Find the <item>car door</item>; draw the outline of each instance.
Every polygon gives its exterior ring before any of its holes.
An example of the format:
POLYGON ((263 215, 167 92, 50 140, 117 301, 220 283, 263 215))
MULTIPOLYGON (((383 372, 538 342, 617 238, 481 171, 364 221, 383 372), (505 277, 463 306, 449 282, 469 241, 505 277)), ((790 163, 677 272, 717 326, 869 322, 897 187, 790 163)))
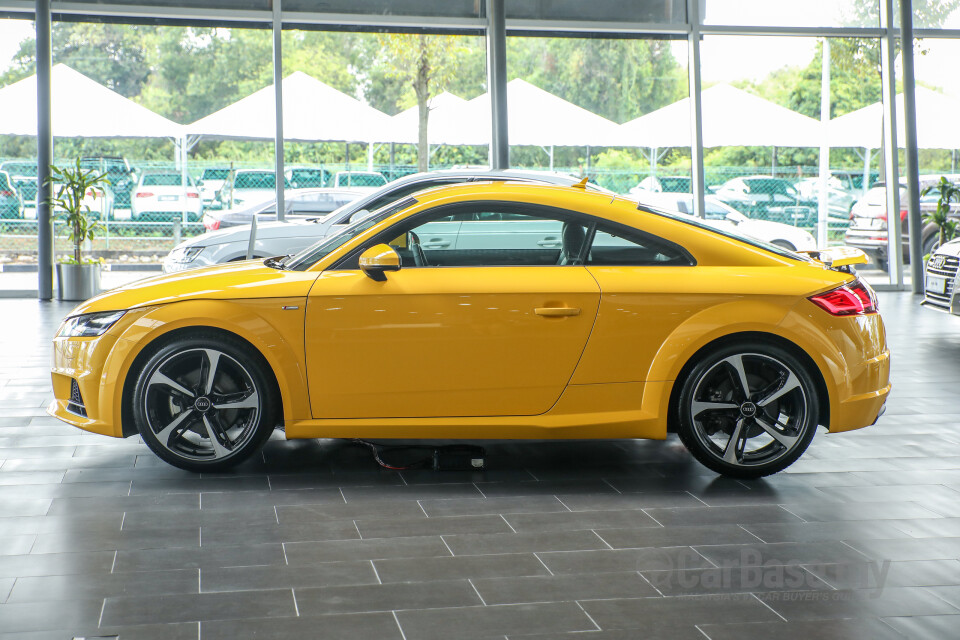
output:
MULTIPOLYGON (((305 331, 305 344, 311 405, 314 418, 357 418, 520 415, 534 415, 548 411, 559 398, 576 367, 596 317, 600 291, 596 281, 581 264, 558 265, 561 250, 537 247, 506 250, 498 226, 504 223, 491 218, 487 243, 481 242, 476 228, 467 254, 448 248, 427 249, 424 241, 439 237, 436 225, 462 225, 462 220, 480 213, 519 214, 513 206, 500 203, 492 205, 457 205, 441 207, 401 222, 364 245, 369 246, 393 239, 403 267, 379 283, 358 270, 355 256, 321 274, 308 296, 305 331), (416 265, 412 239, 421 241, 426 264, 416 265)), ((560 222, 571 215, 550 209, 529 217, 560 222)), ((457 246, 459 237, 453 237, 450 245, 457 246)))
POLYGON ((586 385, 647 382, 647 375, 654 358, 677 327, 702 310, 720 301, 723 294, 709 292, 710 286, 703 287, 701 280, 704 274, 693 266, 695 261, 685 249, 671 241, 625 227, 601 224, 597 227, 586 261, 586 268, 596 279, 603 292, 596 322, 571 384, 586 385))

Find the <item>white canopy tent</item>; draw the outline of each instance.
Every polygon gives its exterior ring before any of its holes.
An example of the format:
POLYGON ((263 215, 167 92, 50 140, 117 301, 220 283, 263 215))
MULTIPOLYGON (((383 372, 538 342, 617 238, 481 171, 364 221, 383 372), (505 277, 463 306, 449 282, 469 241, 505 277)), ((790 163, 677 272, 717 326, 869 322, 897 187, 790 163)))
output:
MULTIPOLYGON (((960 149, 960 124, 957 120, 957 115, 960 111, 960 100, 948 96, 926 88, 917 86, 915 92, 917 116, 917 139, 919 148, 932 149, 960 149)), ((871 149, 879 148, 882 136, 883 107, 881 101, 832 119, 829 125, 829 140, 832 147, 857 147, 871 149)), ((897 140, 901 143, 905 138, 903 117, 897 117, 897 140)), ((904 113, 903 93, 896 96, 896 114, 904 113)))
MULTIPOLYGON (((516 79, 507 83, 509 141, 511 145, 528 145, 544 147, 550 156, 552 165, 554 146, 620 146, 618 127, 615 123, 541 89, 521 79, 516 79)), ((432 144, 464 145, 489 145, 491 140, 491 103, 489 94, 485 93, 461 105, 448 105, 441 118, 431 119, 429 126, 429 138, 432 144)))
MULTIPOLYGON (((368 165, 372 165, 373 143, 386 140, 391 129, 391 117, 350 96, 339 91, 303 72, 297 71, 282 80, 283 102, 283 132, 285 141, 310 142, 362 142, 368 145, 368 165)), ((190 148, 202 137, 219 139, 272 140, 276 135, 275 88, 272 84, 185 127, 190 137, 185 148, 190 148)))
MULTIPOLYGON (((545 147, 562 146, 620 146, 617 124, 550 93, 518 78, 507 83, 509 141, 511 145, 528 145, 545 147)), ((489 143, 491 130, 491 102, 489 94, 485 93, 469 101, 463 112, 464 117, 459 124, 462 134, 468 134, 471 129, 483 134, 484 144, 489 143)))
MULTIPOLYGON (((371 142, 384 141, 392 124, 388 115, 345 94, 298 70, 282 80, 284 139, 288 141, 371 142)), ((274 86, 270 85, 185 127, 190 136, 223 139, 266 140, 274 138, 276 132, 275 117, 274 86)))
MULTIPOLYGON (((729 85, 721 84, 702 91, 703 147, 740 146, 801 147, 819 147, 821 136, 820 123, 816 120, 729 85)), ((690 99, 685 98, 621 125, 621 146, 644 147, 654 149, 674 147, 687 147, 691 146, 690 121, 690 99)))
MULTIPOLYGON (((52 70, 52 128, 54 137, 139 138, 179 138, 184 127, 122 96, 64 64, 56 64, 52 70)), ((0 134, 37 136, 37 77, 33 75, 0 89, 0 134)))
MULTIPOLYGON (((453 94, 445 91, 431 98, 428 103, 429 114, 428 119, 428 142, 432 145, 446 144, 446 141, 439 138, 439 131, 447 131, 454 130, 463 124, 460 119, 462 110, 468 101, 453 94)), ((416 144, 419 139, 419 107, 415 105, 391 117, 391 129, 387 141, 406 144, 416 144)))
MULTIPOLYGON (((960 111, 960 101, 932 90, 917 86, 915 91, 917 118, 916 124, 918 148, 955 150, 960 148, 960 126, 955 117, 960 111)), ((828 126, 828 139, 831 147, 851 147, 863 149, 864 177, 869 175, 872 150, 880 148, 882 139, 883 113, 883 102, 878 102, 832 119, 828 126)), ((897 120, 897 140, 901 147, 905 137, 904 121, 901 115, 897 120)), ((904 114, 904 98, 902 93, 896 96, 895 107, 897 115, 904 114)), ((870 180, 863 179, 863 194, 868 190, 870 180)))

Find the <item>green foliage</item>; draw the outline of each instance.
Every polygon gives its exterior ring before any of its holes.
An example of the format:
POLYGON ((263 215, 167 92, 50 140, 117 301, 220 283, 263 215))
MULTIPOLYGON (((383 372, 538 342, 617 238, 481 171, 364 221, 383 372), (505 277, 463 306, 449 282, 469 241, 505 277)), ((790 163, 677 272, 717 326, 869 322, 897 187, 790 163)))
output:
POLYGON ((50 166, 50 177, 47 183, 56 189, 56 194, 46 203, 62 210, 61 216, 65 223, 73 249, 73 258, 67 263, 78 264, 83 262, 81 252, 82 243, 87 240, 93 240, 97 231, 103 229, 101 225, 89 217, 89 206, 82 202, 88 190, 104 184, 109 184, 108 173, 98 174, 93 170, 86 170, 81 167, 80 161, 78 157, 74 167, 61 168, 54 165, 50 166))
POLYGON ((456 67, 447 62, 464 52, 460 36, 422 34, 379 34, 380 54, 376 67, 385 73, 387 77, 401 80, 404 86, 412 89, 419 116, 418 165, 420 171, 427 171, 429 150, 428 139, 429 101, 431 97, 440 93, 456 72, 456 67))
POLYGON ((923 217, 924 222, 935 224, 939 231, 939 244, 941 245, 953 238, 956 234, 958 224, 956 220, 952 220, 949 215, 951 209, 950 202, 960 202, 960 187, 956 186, 941 175, 939 183, 926 188, 920 194, 925 195, 936 188, 939 192, 939 197, 936 209, 923 217))
POLYGON ((685 71, 672 56, 669 42, 656 40, 512 37, 507 41, 507 69, 511 79, 519 77, 553 94, 618 123, 623 123, 681 99, 687 95, 685 71))

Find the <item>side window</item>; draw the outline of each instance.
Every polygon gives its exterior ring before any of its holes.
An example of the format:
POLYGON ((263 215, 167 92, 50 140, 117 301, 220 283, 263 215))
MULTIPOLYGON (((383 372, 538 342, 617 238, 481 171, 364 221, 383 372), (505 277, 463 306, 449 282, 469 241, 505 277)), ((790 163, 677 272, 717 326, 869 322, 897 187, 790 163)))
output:
POLYGON ((601 224, 597 227, 585 264, 599 266, 689 266, 693 264, 692 260, 682 248, 669 242, 638 231, 601 224))
POLYGON ((560 213, 553 215, 549 212, 502 204, 481 205, 475 204, 454 209, 446 208, 428 221, 421 219, 404 233, 394 235, 390 242, 401 256, 404 267, 535 266, 572 265, 581 264, 590 222, 586 218, 575 222, 569 214, 560 213))

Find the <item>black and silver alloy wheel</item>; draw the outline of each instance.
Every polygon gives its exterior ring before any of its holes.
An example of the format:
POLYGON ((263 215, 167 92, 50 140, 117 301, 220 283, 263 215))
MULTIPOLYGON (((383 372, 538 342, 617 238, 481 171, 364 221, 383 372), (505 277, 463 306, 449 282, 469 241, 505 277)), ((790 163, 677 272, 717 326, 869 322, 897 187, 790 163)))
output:
POLYGON ((743 478, 759 477, 780 471, 794 462, 807 448, 815 432, 819 414, 816 389, 806 367, 788 352, 773 345, 757 345, 752 347, 732 346, 713 352, 698 363, 686 378, 679 400, 678 432, 683 442, 700 462, 721 474, 743 478))
POLYGON ((272 393, 263 373, 261 359, 240 343, 215 337, 175 341, 155 353, 140 372, 134 393, 133 412, 137 427, 146 444, 160 457, 171 464, 188 470, 203 471, 222 469, 240 462, 256 451, 269 435, 273 428, 272 393))

